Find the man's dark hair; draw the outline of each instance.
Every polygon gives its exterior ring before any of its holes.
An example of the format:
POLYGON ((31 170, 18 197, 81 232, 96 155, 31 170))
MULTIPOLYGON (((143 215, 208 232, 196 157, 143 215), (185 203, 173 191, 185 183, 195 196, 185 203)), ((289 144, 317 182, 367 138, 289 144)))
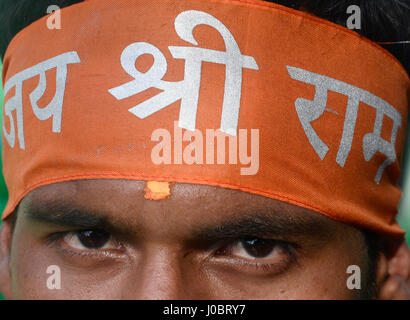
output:
MULTIPOLYGON (((347 8, 351 5, 358 5, 361 10, 361 29, 356 31, 361 35, 375 42, 401 42, 410 40, 410 0, 265 0, 269 2, 276 3, 299 10, 305 11, 345 27, 348 19, 347 8)), ((0 0, 0 57, 3 58, 6 49, 12 38, 25 27, 47 14, 47 9, 51 4, 62 8, 84 1, 82 0, 0 0)), ((382 249, 378 235, 368 231, 363 231, 367 253, 368 264, 365 271, 364 284, 358 295, 358 299, 370 299, 376 297, 377 291, 375 278, 378 257, 382 249)), ((402 63, 406 70, 410 74, 410 44, 380 44, 390 52, 402 63)), ((13 226, 17 215, 13 214, 13 226)))

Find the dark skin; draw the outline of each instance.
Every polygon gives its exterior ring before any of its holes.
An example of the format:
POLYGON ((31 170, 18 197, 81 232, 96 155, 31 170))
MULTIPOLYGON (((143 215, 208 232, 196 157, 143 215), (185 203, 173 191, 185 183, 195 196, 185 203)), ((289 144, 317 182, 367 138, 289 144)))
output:
MULTIPOLYGON (((215 187, 186 184, 174 184, 170 199, 156 201, 144 199, 145 182, 118 180, 84 180, 59 183, 38 188, 29 193, 19 204, 14 230, 10 219, 4 221, 0 233, 0 290, 7 299, 353 299, 358 297, 358 292, 347 288, 346 281, 349 276, 346 272, 348 265, 359 265, 362 271, 362 278, 366 277, 368 261, 367 252, 362 232, 353 227, 308 210, 279 201, 242 192, 215 187), (49 275, 45 271, 50 264, 61 268, 61 290, 49 290, 46 285, 49 275)), ((378 298, 387 299, 409 298, 407 284, 410 266, 410 260, 407 247, 397 242, 389 254, 382 253, 376 264, 376 284, 381 288, 378 298)))

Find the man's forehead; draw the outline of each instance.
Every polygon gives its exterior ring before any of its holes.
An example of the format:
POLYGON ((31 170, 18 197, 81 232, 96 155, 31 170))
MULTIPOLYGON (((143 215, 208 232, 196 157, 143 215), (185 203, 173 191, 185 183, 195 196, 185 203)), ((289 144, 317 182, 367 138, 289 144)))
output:
MULTIPOLYGON (((79 180, 62 182, 39 187, 31 191, 22 201, 26 205, 31 206, 37 203, 50 204, 59 201, 70 202, 83 205, 94 204, 94 200, 105 199, 100 205, 109 205, 110 200, 119 202, 121 200, 135 202, 143 200, 144 189, 146 185, 146 181, 121 180, 95 179, 93 180, 79 180)), ((206 185, 183 183, 176 183, 172 185, 172 196, 168 199, 161 200, 161 203, 169 203, 174 201, 185 202, 185 206, 195 205, 200 202, 202 206, 207 205, 204 209, 221 208, 229 207, 235 209, 241 207, 246 203, 247 208, 255 209, 264 207, 290 214, 292 213, 299 214, 310 212, 316 214, 307 209, 269 198, 240 191, 206 185), (228 203, 223 201, 232 201, 228 203)), ((147 203, 154 203, 157 201, 143 201, 147 203)), ((322 218, 322 214, 317 216, 322 218)))
POLYGON ((78 180, 47 185, 33 190, 21 201, 20 209, 33 215, 46 213, 52 215, 59 211, 69 210, 73 208, 89 213, 90 215, 102 217, 120 224, 148 222, 150 218, 157 216, 163 219, 164 223, 182 221, 187 225, 191 225, 254 219, 267 219, 275 222, 278 226, 297 225, 307 225, 327 228, 331 229, 337 222, 327 217, 307 209, 276 200, 240 191, 202 185, 176 183, 172 188, 171 198, 159 201, 145 200, 144 195, 145 181, 118 180, 78 180))

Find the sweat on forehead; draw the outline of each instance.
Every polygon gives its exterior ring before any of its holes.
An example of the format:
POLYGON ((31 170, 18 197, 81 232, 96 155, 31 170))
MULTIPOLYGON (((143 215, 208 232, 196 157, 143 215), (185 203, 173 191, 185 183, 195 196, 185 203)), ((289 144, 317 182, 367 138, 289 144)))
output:
POLYGON ((86 1, 63 9, 66 26, 59 30, 47 30, 46 17, 35 22, 18 34, 11 42, 5 54, 3 73, 5 101, 4 153, 4 173, 10 196, 3 218, 7 217, 30 191, 38 187, 65 181, 88 179, 118 179, 144 181, 190 183, 238 190, 293 204, 350 224, 392 236, 402 236, 403 232, 394 221, 401 193, 398 184, 408 102, 409 78, 397 60, 377 45, 340 26, 295 10, 257 0, 165 0, 154 7, 141 0, 110 1, 86 1), (30 55, 26 54, 34 42, 37 48, 30 55), (97 19, 89 20, 90 10, 97 19))

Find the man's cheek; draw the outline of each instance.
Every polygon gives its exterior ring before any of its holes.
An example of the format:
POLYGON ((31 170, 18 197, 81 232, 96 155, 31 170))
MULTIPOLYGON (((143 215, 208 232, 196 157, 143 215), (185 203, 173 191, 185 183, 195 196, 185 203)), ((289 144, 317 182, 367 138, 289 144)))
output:
MULTIPOLYGON (((332 255, 326 255, 326 256, 303 259, 293 265, 285 272, 278 274, 266 272, 264 275, 260 274, 256 275, 246 274, 240 271, 230 269, 225 266, 220 266, 214 265, 206 270, 206 279, 198 276, 195 282, 198 285, 198 279, 203 279, 200 287, 209 294, 205 298, 212 299, 258 299, 277 300, 300 299, 354 299, 357 293, 347 288, 347 279, 346 268, 352 261, 345 261, 332 255)), ((343 253, 339 253, 341 257, 343 253)))
POLYGON ((118 287, 118 273, 113 270, 90 269, 86 270, 62 263, 61 259, 50 253, 50 248, 27 248, 27 249, 13 254, 12 263, 12 282, 14 298, 17 299, 113 299, 121 291, 118 287))
POLYGON ((13 241, 11 253, 11 271, 13 295, 14 299, 62 299, 79 298, 83 287, 87 288, 93 277, 82 278, 82 283, 76 280, 81 272, 67 267, 67 266, 56 253, 54 248, 43 241, 32 237, 29 233, 17 228, 13 241))
POLYGON ((13 247, 12 253, 11 268, 12 284, 13 294, 15 299, 51 299, 54 293, 47 288, 47 275, 46 271, 51 262, 52 261, 39 250, 27 244, 26 248, 19 245, 13 247))

